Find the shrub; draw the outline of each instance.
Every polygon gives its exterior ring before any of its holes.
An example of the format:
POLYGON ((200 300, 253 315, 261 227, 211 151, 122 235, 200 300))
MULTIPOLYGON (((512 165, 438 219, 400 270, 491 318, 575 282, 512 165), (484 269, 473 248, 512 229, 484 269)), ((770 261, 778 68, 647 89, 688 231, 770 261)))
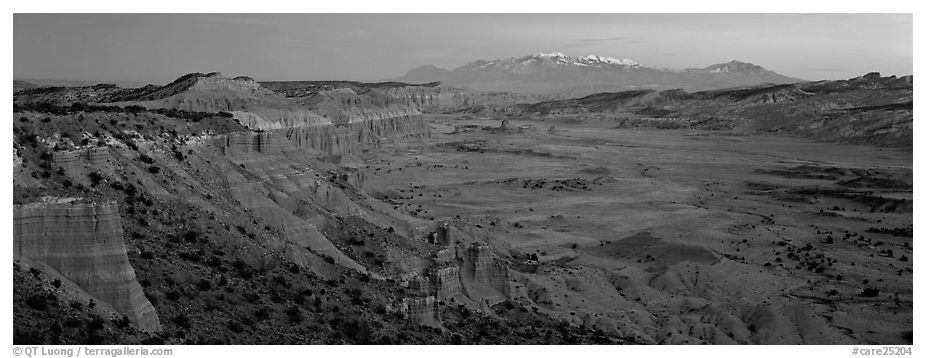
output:
POLYGON ((240 333, 244 331, 244 328, 242 324, 236 320, 230 320, 227 325, 228 329, 233 332, 236 333, 240 333))
POLYGON ((875 288, 868 287, 863 290, 859 295, 861 297, 877 297, 880 293, 879 289, 875 288))
POLYGON ((88 174, 91 181, 91 187, 95 187, 102 181, 103 177, 101 173, 95 171, 88 174))
POLYGON ((48 307, 48 298, 44 295, 40 295, 32 295, 26 299, 27 306, 34 310, 45 311, 48 307))
POLYGON ((147 111, 148 110, 144 107, 137 105, 131 105, 124 108, 127 112, 135 114, 147 111))
POLYGON ((297 306, 290 306, 286 311, 286 313, 289 318, 290 323, 301 323, 303 320, 303 314, 301 309, 297 306))
POLYGON ((178 256, 183 259, 189 261, 194 262, 198 262, 202 260, 202 257, 204 253, 201 249, 198 251, 181 252, 178 256))
POLYGON ((171 290, 173 291, 168 291, 165 296, 170 300, 175 301, 179 300, 181 296, 182 296, 180 292, 175 290, 171 290))
POLYGON ((263 307, 255 311, 255 316, 258 320, 262 320, 267 319, 270 317, 270 311, 267 307, 263 307))
POLYGON ((184 314, 180 313, 182 314, 175 316, 172 320, 173 323, 183 328, 190 328, 190 321, 189 317, 184 314))
POLYGON ((157 174, 160 172, 160 168, 156 166, 150 166, 148 169, 149 173, 153 174, 157 174))
POLYGON ((123 192, 130 197, 134 196, 137 192, 137 188, 132 184, 131 183, 127 183, 124 188, 123 192))
POLYGON ((198 237, 199 237, 199 232, 192 230, 188 230, 183 236, 185 242, 192 243, 196 242, 198 237))
POLYGON ((254 273, 251 267, 247 263, 240 259, 236 259, 236 260, 232 262, 232 266, 238 274, 242 279, 248 280, 254 277, 254 273))
POLYGON ((123 191, 125 188, 122 183, 118 182, 119 181, 115 181, 111 183, 110 182, 110 187, 114 189, 119 191, 123 191))
POLYGON ((210 258, 206 260, 206 264, 210 267, 217 268, 215 267, 220 267, 222 263, 221 259, 215 256, 211 256, 210 258))

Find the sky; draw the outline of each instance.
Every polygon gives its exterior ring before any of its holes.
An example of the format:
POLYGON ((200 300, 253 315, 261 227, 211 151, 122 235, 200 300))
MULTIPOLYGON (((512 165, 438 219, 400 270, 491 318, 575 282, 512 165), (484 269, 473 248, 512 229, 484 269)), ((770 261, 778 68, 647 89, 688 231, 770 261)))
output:
POLYGON ((14 14, 14 79, 48 79, 168 82, 186 73, 219 71, 228 76, 248 75, 258 80, 349 80, 372 81, 401 77, 414 66, 429 65, 452 69, 474 60, 518 57, 539 52, 563 52, 571 56, 597 55, 632 59, 648 67, 679 69, 699 67, 736 60, 754 63, 781 74, 808 80, 853 78, 870 72, 901 76, 913 73, 913 14, 14 14))

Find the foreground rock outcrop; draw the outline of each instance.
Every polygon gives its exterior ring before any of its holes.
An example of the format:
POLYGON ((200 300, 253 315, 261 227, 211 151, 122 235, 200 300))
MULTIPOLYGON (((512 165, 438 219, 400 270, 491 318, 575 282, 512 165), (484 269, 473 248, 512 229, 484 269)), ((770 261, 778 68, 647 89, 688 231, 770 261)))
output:
POLYGON ((98 300, 109 304, 141 329, 155 331, 160 329, 158 316, 136 279, 135 272, 128 260, 118 208, 114 203, 83 203, 64 200, 14 205, 13 230, 13 243, 14 257, 46 265, 77 285, 98 300))

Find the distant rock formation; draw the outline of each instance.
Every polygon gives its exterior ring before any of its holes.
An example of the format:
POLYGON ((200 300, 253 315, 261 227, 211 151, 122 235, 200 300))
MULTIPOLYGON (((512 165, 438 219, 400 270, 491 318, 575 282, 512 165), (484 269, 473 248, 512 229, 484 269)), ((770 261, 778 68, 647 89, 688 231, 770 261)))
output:
POLYGON ((778 84, 801 82, 802 80, 782 75, 753 64, 736 61, 694 69, 676 70, 647 67, 629 59, 592 55, 575 57, 559 52, 546 53, 542 52, 526 56, 489 60, 475 60, 452 70, 441 69, 430 65, 413 68, 396 81, 417 83, 439 81, 446 85, 486 92, 501 92, 563 94, 578 97, 598 92, 649 89, 683 88, 687 90, 705 90, 772 83, 778 84))
POLYGON ((153 332, 160 329, 158 316, 136 279, 135 272, 128 261, 118 209, 115 203, 81 203, 50 200, 52 201, 13 206, 13 242, 14 258, 31 260, 48 266, 65 278, 73 282, 96 299, 107 303, 124 315, 139 328, 153 332))
POLYGON ((423 295, 434 296, 437 300, 471 304, 473 307, 487 309, 512 297, 508 265, 499 259, 488 244, 476 240, 474 236, 461 230, 452 220, 438 226, 431 240, 434 244, 446 245, 446 248, 434 253, 432 265, 425 278, 412 281, 411 286, 423 295))
POLYGON ((298 148, 311 149, 326 155, 358 153, 365 148, 375 148, 384 142, 399 139, 430 138, 430 130, 427 124, 420 115, 399 116, 377 120, 354 122, 345 126, 323 125, 282 128, 259 132, 235 133, 216 137, 214 141, 225 154, 246 153, 269 153, 298 148))
POLYGON ((882 77, 876 72, 848 80, 804 82, 791 84, 768 84, 689 93, 682 90, 657 91, 653 90, 637 90, 595 94, 575 99, 547 101, 517 107, 521 116, 556 116, 561 115, 597 117, 622 116, 619 127, 638 127, 740 130, 754 132, 783 132, 805 136, 820 140, 891 146, 904 146, 912 144, 912 76, 896 77, 882 77))
POLYGON ((436 300, 434 296, 426 296, 428 297, 414 298, 404 298, 399 306, 399 312, 405 315, 409 320, 425 326, 434 327, 439 327, 441 326, 439 317, 436 312, 436 300))

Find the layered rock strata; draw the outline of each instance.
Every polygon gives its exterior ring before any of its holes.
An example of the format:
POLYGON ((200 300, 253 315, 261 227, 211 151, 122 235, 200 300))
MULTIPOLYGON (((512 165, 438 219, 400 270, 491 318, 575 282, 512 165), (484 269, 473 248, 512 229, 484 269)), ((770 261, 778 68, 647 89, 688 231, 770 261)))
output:
POLYGON ((157 313, 146 297, 136 278, 134 270, 128 260, 118 208, 115 203, 86 203, 59 201, 49 201, 22 205, 14 205, 13 232, 14 259, 25 258, 46 265, 77 285, 96 299, 107 303, 124 315, 139 328, 150 331, 158 331, 160 327, 157 313))

